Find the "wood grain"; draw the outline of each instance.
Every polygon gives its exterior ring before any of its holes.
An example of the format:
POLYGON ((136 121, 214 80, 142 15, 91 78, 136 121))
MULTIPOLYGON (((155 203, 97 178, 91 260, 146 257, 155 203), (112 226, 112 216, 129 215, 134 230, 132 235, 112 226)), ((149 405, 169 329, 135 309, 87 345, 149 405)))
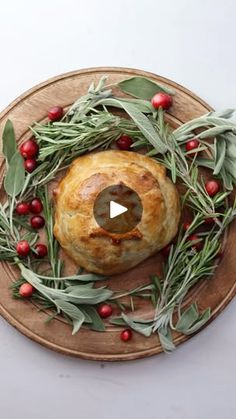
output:
MULTIPOLYGON (((37 311, 36 305, 28 301, 24 302, 12 299, 9 287, 12 281, 18 277, 19 272, 7 263, 1 263, 0 268, 0 312, 2 316, 22 333, 33 340, 51 349, 68 355, 72 355, 87 359, 104 361, 129 360, 153 355, 162 352, 159 341, 156 335, 146 338, 136 333, 131 341, 124 343, 119 338, 120 330, 108 324, 106 333, 93 332, 83 327, 77 335, 72 336, 70 327, 61 319, 45 324, 47 313, 37 311)), ((207 104, 187 89, 165 78, 149 73, 138 70, 122 68, 106 68, 94 68, 77 71, 61 75, 32 88, 9 105, 0 115, 0 137, 6 120, 9 118, 13 121, 18 141, 21 142, 30 137, 30 132, 28 128, 34 121, 43 121, 46 117, 48 108, 54 105, 60 105, 67 108, 79 96, 85 93, 89 85, 93 81, 97 82, 103 74, 108 74, 110 83, 115 83, 120 80, 135 75, 140 75, 148 77, 175 89, 176 93, 173 106, 168 117, 169 122, 175 126, 201 115, 211 109, 207 104)), ((236 291, 236 264, 234 256, 236 245, 236 227, 234 222, 229 229, 225 252, 220 264, 213 278, 203 281, 191 291, 186 301, 186 305, 193 299, 198 302, 200 309, 204 309, 210 306, 213 313, 211 320, 217 316, 235 295, 236 291)), ((111 278, 108 284, 114 289, 127 289, 147 282, 150 274, 161 270, 161 255, 156 255, 125 274, 111 278)), ((137 307, 137 315, 146 316, 150 314, 151 307, 144 303, 139 303, 137 307)), ((175 333, 174 340, 176 345, 185 341, 188 337, 175 333)), ((4 166, 2 156, 0 162, 0 180, 3 180, 4 166)), ((66 265, 67 272, 72 272, 76 268, 67 260, 66 265)), ((0 198, 4 200, 4 194, 2 190, 0 198)))

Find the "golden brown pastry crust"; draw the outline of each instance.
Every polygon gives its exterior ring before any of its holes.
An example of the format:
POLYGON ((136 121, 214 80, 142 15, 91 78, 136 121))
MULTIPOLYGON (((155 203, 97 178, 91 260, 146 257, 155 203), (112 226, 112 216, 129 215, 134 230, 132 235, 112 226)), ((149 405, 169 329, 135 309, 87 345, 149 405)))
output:
POLYGON ((73 260, 88 271, 109 275, 126 271, 161 249, 169 243, 176 234, 180 215, 180 208, 177 190, 171 181, 166 175, 166 169, 149 157, 133 152, 110 150, 85 155, 76 159, 59 185, 56 192, 56 207, 54 233, 61 246, 73 260), (120 234, 110 233, 104 230, 97 224, 93 214, 93 208, 96 197, 105 187, 122 183, 137 192, 142 202, 143 208, 142 220, 131 232, 120 234))

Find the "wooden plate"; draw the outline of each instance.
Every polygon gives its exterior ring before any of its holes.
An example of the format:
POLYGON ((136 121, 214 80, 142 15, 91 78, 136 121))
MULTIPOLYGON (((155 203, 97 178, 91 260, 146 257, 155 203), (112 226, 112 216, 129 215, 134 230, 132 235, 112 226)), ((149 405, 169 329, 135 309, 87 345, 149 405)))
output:
MULTIPOLYGON (((39 312, 33 303, 13 300, 9 288, 10 284, 20 274, 7 263, 1 263, 0 268, 0 312, 4 318, 26 336, 49 348, 62 353, 87 359, 108 361, 121 360, 129 360, 148 356, 162 352, 160 344, 156 335, 146 338, 136 333, 130 342, 125 343, 119 340, 120 329, 108 325, 105 333, 94 332, 84 328, 76 335, 72 337, 70 327, 62 320, 55 320, 48 324, 44 324, 48 313, 39 312)), ((169 116, 170 124, 177 125, 204 114, 211 109, 207 104, 187 89, 169 80, 153 74, 137 70, 122 68, 93 68, 64 74, 49 80, 33 88, 18 98, 0 114, 0 136, 7 118, 11 119, 14 124, 18 141, 23 141, 31 136, 28 127, 34 121, 42 121, 46 116, 48 108, 57 104, 66 107, 73 103, 77 97, 83 95, 92 81, 97 82, 103 74, 109 75, 109 83, 114 83, 122 79, 135 75, 145 76, 174 88, 176 92, 174 103, 169 116)), ((194 288, 188 298, 196 300, 202 310, 210 306, 213 313, 211 320, 217 316, 235 295, 236 289, 236 264, 235 260, 236 240, 235 222, 229 229, 226 247, 223 258, 213 278, 203 281, 194 288)), ((110 280, 110 286, 116 289, 126 289, 132 286, 141 284, 147 281, 150 273, 156 273, 160 267, 160 255, 150 258, 134 269, 122 275, 114 277, 110 280)), ((146 304, 139 304, 137 313, 141 315, 146 314, 149 309, 146 304)), ((185 341, 187 337, 176 333, 173 338, 176 345, 185 341)), ((0 162, 0 179, 3 180, 4 166, 2 156, 0 162)))

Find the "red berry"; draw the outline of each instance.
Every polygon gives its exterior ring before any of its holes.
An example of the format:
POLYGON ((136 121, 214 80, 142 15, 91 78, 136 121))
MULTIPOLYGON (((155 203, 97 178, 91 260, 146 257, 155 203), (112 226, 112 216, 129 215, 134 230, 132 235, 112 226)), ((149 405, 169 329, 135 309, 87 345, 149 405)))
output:
POLYGON ((187 222, 186 221, 183 225, 183 230, 186 231, 188 230, 191 224, 191 221, 187 222))
POLYGON ((29 204, 26 202, 20 202, 22 203, 18 203, 15 209, 16 213, 19 215, 25 215, 29 214, 30 208, 29 204))
POLYGON ((161 107, 162 108, 166 110, 169 109, 172 104, 173 101, 171 96, 167 94, 163 93, 157 93, 152 97, 151 102, 154 108, 157 109, 161 107))
POLYGON ((37 163, 35 159, 26 159, 24 163, 25 170, 29 172, 30 173, 32 173, 36 168, 37 167, 37 163))
POLYGON ((124 135, 121 135, 119 139, 116 142, 117 147, 121 150, 130 150, 130 148, 133 142, 132 137, 131 139, 128 135, 122 134, 124 135))
POLYGON ((161 251, 162 255, 167 258, 169 255, 171 248, 171 244, 168 244, 168 245, 164 247, 161 251))
POLYGON ((39 198, 35 198, 31 201, 30 206, 30 211, 34 214, 38 214, 42 211, 43 207, 41 200, 39 198))
MULTIPOLYGON (((200 143, 197 139, 191 139, 193 140, 189 140, 185 145, 186 150, 187 152, 197 149, 200 143)), ((190 153, 187 155, 191 156, 196 154, 196 152, 192 152, 194 153, 190 153)))
POLYGON ((48 116, 49 120, 54 121, 56 121, 62 118, 63 114, 63 108, 59 106, 55 106, 51 108, 48 112, 48 116))
POLYGON ((43 217, 39 215, 35 216, 33 216, 30 221, 31 223, 32 228, 36 229, 40 229, 40 228, 44 227, 45 223, 45 221, 43 217))
POLYGON ((109 317, 112 313, 113 311, 112 307, 108 304, 104 304, 100 306, 99 306, 97 310, 99 315, 101 318, 105 318, 109 317))
POLYGON ((204 220, 205 224, 210 225, 214 224, 215 223, 215 219, 211 217, 209 218, 207 218, 204 220))
POLYGON ((17 253, 19 256, 26 257, 30 252, 30 247, 29 243, 26 240, 22 240, 18 242, 16 248, 17 253))
POLYGON ((125 342, 129 341, 132 337, 132 333, 131 329, 126 329, 122 331, 120 335, 120 339, 125 342))
POLYGON ((38 153, 39 149, 39 147, 37 143, 35 141, 31 139, 32 140, 28 140, 21 145, 20 148, 20 152, 22 156, 26 159, 30 159, 36 157, 38 153))
MULTIPOLYGON (((203 247, 203 242, 201 238, 201 242, 200 240, 199 242, 192 245, 192 249, 196 250, 197 251, 201 250, 203 247)), ((192 241, 199 240, 199 238, 197 235, 193 234, 194 235, 189 236, 188 240, 192 241)))
POLYGON ((216 195, 219 191, 220 189, 220 185, 218 181, 216 180, 210 180, 206 182, 205 185, 206 190, 209 196, 212 197, 216 195))
POLYGON ((32 285, 28 283, 24 283, 20 286, 19 291, 19 293, 22 297, 27 298, 31 297, 34 291, 34 289, 32 285))
POLYGON ((37 244, 35 247, 36 253, 37 251, 36 258, 40 259, 45 257, 46 255, 47 257, 48 251, 47 246, 43 244, 37 244))

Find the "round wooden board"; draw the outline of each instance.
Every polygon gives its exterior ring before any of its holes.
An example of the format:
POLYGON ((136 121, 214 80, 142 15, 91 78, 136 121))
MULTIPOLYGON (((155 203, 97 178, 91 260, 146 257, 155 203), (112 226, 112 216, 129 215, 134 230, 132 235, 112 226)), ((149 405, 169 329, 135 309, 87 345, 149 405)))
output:
MULTIPOLYGON (((4 318, 21 332, 33 340, 49 348, 62 353, 92 360, 112 361, 130 360, 144 357, 160 353, 162 349, 156 335, 146 338, 136 333, 130 342, 125 343, 119 340, 120 330, 108 324, 105 333, 94 332, 83 327, 77 335, 72 336, 70 327, 62 320, 55 320, 46 325, 47 313, 39 312, 36 306, 28 301, 24 302, 12 299, 9 286, 19 273, 6 263, 1 263, 0 268, 0 312, 4 318)), ((11 119, 13 121, 18 141, 21 142, 30 137, 28 126, 34 122, 43 120, 46 116, 48 108, 58 104, 66 108, 86 91, 92 81, 97 82, 103 74, 109 75, 109 83, 115 83, 120 80, 135 75, 145 76, 174 88, 176 93, 169 116, 170 124, 177 125, 204 114, 211 109, 207 104, 187 89, 167 79, 153 74, 138 70, 122 68, 92 68, 60 75, 33 88, 18 98, 0 114, 0 138, 6 120, 11 119)), ((211 320, 217 316, 235 295, 236 289, 236 264, 234 255, 236 247, 236 232, 235 223, 229 228, 225 252, 213 278, 203 281, 193 289, 187 300, 186 305, 192 299, 196 300, 201 311, 210 306, 213 314, 211 320)), ((157 271, 160 264, 160 255, 150 258, 134 269, 121 276, 117 276, 109 281, 109 285, 115 289, 127 288, 127 285, 141 284, 146 281, 150 273, 157 271)), ((173 338, 176 345, 185 341, 188 337, 176 333, 173 338)), ((147 307, 144 303, 138 306, 137 314, 147 314, 147 307)), ((0 174, 2 182, 4 170, 4 164, 1 156, 0 165, 0 174)))

